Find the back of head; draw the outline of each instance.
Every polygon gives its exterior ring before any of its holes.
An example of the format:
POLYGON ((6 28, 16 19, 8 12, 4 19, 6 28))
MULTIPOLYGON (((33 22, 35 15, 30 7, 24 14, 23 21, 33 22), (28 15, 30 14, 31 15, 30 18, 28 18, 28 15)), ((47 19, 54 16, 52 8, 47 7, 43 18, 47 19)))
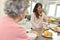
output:
POLYGON ((29 0, 7 0, 5 4, 5 10, 7 15, 12 17, 16 17, 16 16, 20 15, 20 13, 24 11, 28 6, 28 4, 29 0))

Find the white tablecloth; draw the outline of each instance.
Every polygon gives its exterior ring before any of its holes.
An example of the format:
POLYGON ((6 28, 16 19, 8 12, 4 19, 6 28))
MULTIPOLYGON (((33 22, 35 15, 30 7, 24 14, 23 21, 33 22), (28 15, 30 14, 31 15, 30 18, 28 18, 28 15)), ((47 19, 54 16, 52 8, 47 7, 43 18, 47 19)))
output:
POLYGON ((58 33, 51 30, 48 31, 52 32, 53 36, 52 34, 52 40, 60 40, 60 35, 56 34, 58 33))
POLYGON ((33 33, 29 33, 27 34, 28 36, 31 40, 35 40, 37 36, 37 35, 33 33))

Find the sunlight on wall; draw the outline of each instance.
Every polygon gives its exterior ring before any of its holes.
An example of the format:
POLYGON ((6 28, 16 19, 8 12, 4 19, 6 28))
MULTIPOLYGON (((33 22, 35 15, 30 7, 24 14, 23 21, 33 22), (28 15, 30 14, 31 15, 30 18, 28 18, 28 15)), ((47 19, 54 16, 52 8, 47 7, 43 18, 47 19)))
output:
POLYGON ((33 12, 34 7, 36 3, 34 2, 29 1, 31 2, 29 3, 30 5, 27 10, 28 10, 28 15, 32 14, 33 12))
POLYGON ((57 18, 60 17, 60 4, 58 7, 57 5, 57 9, 56 16, 57 18))
POLYGON ((50 16, 54 17, 55 15, 55 11, 56 5, 55 4, 51 4, 50 6, 49 4, 49 10, 47 15, 50 16))
POLYGON ((6 0, 0 0, 0 17, 5 15, 4 12, 5 14, 4 9, 4 5, 6 0))

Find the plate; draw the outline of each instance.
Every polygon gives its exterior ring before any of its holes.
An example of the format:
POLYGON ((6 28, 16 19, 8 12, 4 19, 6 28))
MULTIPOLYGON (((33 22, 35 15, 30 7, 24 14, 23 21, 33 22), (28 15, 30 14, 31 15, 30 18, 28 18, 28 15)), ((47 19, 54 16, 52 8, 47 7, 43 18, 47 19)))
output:
POLYGON ((52 38, 52 32, 51 32, 48 30, 47 30, 43 32, 42 35, 43 36, 48 38, 52 38))
POLYGON ((51 28, 53 31, 58 32, 60 33, 60 27, 55 27, 51 28))
POLYGON ((52 36, 45 36, 43 32, 42 35, 43 37, 52 38, 52 36))

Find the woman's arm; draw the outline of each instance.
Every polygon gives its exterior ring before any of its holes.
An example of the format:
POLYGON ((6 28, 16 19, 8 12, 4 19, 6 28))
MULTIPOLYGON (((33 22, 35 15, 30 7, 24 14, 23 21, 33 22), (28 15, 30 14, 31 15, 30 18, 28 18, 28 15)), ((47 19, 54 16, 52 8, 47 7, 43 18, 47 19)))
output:
POLYGON ((48 18, 43 12, 43 18, 46 20, 48 20, 48 18))
POLYGON ((50 23, 50 19, 43 13, 43 18, 47 21, 45 22, 50 23))

